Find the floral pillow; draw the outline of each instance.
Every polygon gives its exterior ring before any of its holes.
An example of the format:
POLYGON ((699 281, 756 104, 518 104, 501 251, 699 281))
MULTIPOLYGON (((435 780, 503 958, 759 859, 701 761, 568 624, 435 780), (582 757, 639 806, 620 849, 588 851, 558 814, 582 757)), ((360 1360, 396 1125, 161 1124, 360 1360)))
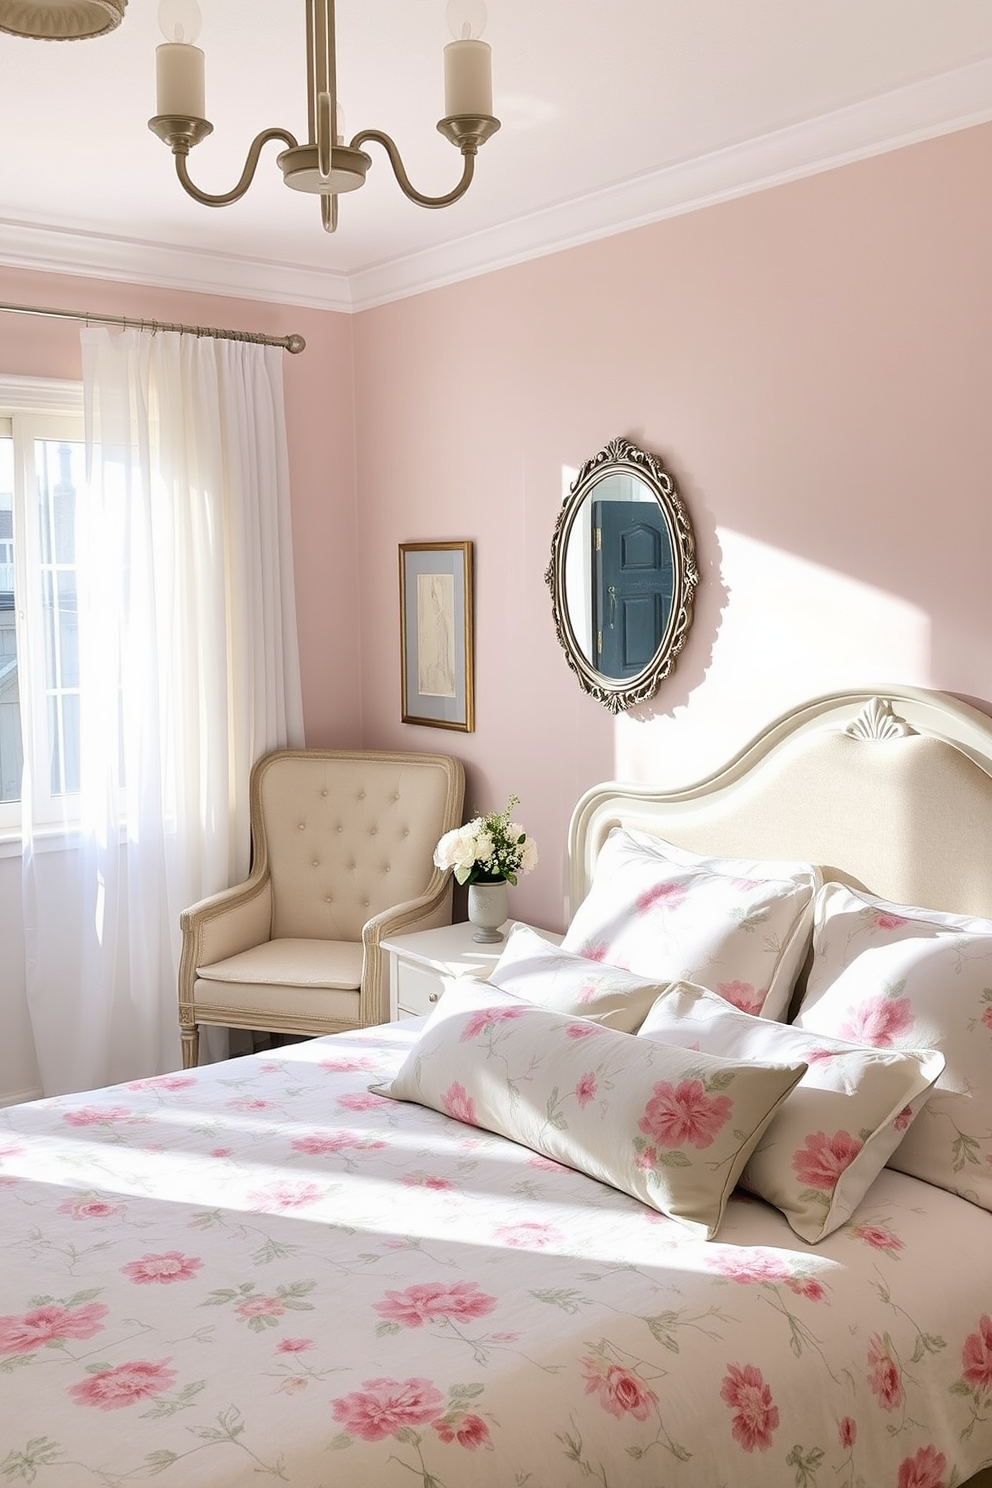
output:
POLYGON ((919 1116, 887 1164, 992 1210, 992 921, 897 905, 831 882, 820 891, 815 907, 813 957, 807 989, 794 1023, 803 1028, 890 1049, 927 1046, 941 1051, 946 1065, 919 1116))
POLYGON ((450 984, 394 1080, 374 1087, 378 1093, 428 1106, 461 1121, 500 1134, 635 1197, 708 1239, 715 1234, 737 1177, 767 1123, 806 1069, 802 1061, 755 1063, 675 1049, 530 1004, 468 978, 450 984))
POLYGON ((943 1056, 930 1050, 900 1051, 863 1046, 808 1032, 738 1011, 708 990, 683 983, 671 987, 657 1000, 641 1027, 639 1037, 740 1060, 804 1062, 808 1070, 777 1111, 748 1160, 740 1184, 780 1209, 798 1236, 814 1244, 844 1224, 902 1139, 914 1115, 913 1102, 933 1085, 943 1067, 943 1056))
POLYGON ((527 925, 517 923, 509 931, 505 948, 496 965, 486 976, 490 984, 551 1010, 592 1019, 624 1032, 634 1033, 663 988, 663 984, 570 953, 551 943, 527 925))
POLYGON ((807 953, 814 895, 821 881, 818 870, 812 864, 707 858, 674 846, 649 834, 614 828, 599 853, 589 893, 577 911, 562 943, 563 949, 666 983, 683 980, 705 985, 743 1011, 784 1020, 795 983, 807 953))

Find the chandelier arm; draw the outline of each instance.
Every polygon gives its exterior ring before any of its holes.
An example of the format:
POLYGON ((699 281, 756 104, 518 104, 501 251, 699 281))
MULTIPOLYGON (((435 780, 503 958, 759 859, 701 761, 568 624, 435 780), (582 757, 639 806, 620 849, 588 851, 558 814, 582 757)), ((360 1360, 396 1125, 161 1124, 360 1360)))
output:
POLYGON ((185 191, 200 204, 219 207, 234 203, 244 196, 252 183, 262 148, 271 140, 281 140, 291 149, 298 148, 296 139, 290 132, 274 127, 259 133, 252 142, 241 177, 233 189, 223 194, 210 194, 203 191, 194 184, 189 175, 187 164, 188 149, 173 147, 177 176, 185 191))
POLYGON ((398 184, 405 195, 417 204, 427 208, 443 208, 459 200, 467 191, 473 180, 477 150, 475 145, 466 143, 461 148, 464 163, 462 176, 457 186, 445 195, 433 197, 422 194, 413 187, 409 180, 398 149, 391 137, 377 130, 365 130, 356 135, 349 144, 351 149, 361 149, 366 142, 375 141, 385 148, 398 184))

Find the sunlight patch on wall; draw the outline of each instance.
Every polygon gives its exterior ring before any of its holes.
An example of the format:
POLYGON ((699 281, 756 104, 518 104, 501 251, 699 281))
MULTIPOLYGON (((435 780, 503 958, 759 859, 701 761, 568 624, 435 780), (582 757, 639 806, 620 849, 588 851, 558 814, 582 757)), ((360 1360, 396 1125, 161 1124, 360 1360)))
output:
POLYGON ((664 785, 676 786, 693 782, 716 770, 774 719, 802 701, 834 691, 887 684, 931 685, 932 621, 927 611, 898 594, 729 529, 716 529, 716 563, 700 555, 701 575, 690 636, 673 672, 640 716, 619 719, 615 739, 617 778, 658 779, 658 760, 664 759, 664 785))

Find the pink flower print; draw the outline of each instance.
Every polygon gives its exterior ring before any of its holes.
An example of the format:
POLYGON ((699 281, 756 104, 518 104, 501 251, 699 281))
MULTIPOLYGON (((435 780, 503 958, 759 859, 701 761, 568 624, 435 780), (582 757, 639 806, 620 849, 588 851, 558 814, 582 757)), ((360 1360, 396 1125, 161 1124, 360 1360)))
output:
POLYGON ((247 1297, 235 1306, 235 1312, 246 1321, 260 1320, 262 1326, 274 1326, 276 1318, 282 1316, 285 1310, 283 1303, 278 1297, 264 1296, 247 1297))
POLYGON ((715 989, 727 1002, 741 1010, 754 1015, 760 1014, 767 994, 767 989, 757 989, 750 983, 737 980, 716 985, 715 989))
POLYGON ((732 1101, 726 1095, 708 1096, 701 1080, 688 1078, 675 1087, 669 1082, 658 1083, 639 1123, 639 1129, 662 1146, 672 1148, 683 1146, 687 1142, 700 1149, 710 1146, 716 1136, 730 1118, 733 1107, 732 1101))
POLYGON ((848 1009, 840 1028, 840 1036, 853 1042, 865 1043, 878 1047, 894 1047, 897 1039, 909 1032, 913 1023, 911 1001, 907 998, 889 998, 879 995, 848 1009))
POLYGON ((903 1242, 891 1231, 881 1226, 864 1224, 856 1226, 851 1229, 852 1236, 862 1240, 872 1248, 886 1251, 892 1254, 904 1248, 903 1242))
POLYGON ((248 1194, 248 1202, 254 1210, 265 1212, 279 1211, 284 1212, 302 1208, 319 1201, 323 1196, 323 1190, 315 1184, 294 1184, 286 1182, 277 1182, 264 1189, 248 1194))
POLYGON ((250 1112, 260 1111, 272 1108, 272 1102, 260 1097, 244 1095, 225 1102, 229 1109, 237 1111, 250 1112))
POLYGON ((402 1181, 405 1186, 423 1188, 431 1191, 444 1192, 453 1191, 455 1186, 451 1181, 438 1176, 428 1175, 422 1176, 410 1174, 403 1176, 402 1181))
POLYGON ((283 1338, 276 1345, 277 1353, 296 1354, 317 1347, 313 1339, 283 1338))
POLYGON ((983 1393, 992 1392, 992 1317, 983 1314, 979 1321, 978 1331, 968 1336, 965 1342, 962 1353, 962 1373, 965 1380, 983 1393))
POLYGON ((544 1171, 551 1171, 560 1172, 567 1171, 566 1166, 555 1161, 540 1154, 535 1154, 527 1159, 527 1165, 531 1167, 544 1171))
POLYGON ((868 1382, 880 1405, 886 1411, 896 1410, 903 1401, 904 1394, 898 1365, 892 1358, 884 1341, 876 1333, 869 1342, 867 1360, 869 1368, 868 1382))
POLYGON ((466 1124, 474 1125, 478 1124, 475 1111, 474 1102, 460 1083, 456 1081, 449 1088, 442 1098, 443 1110, 451 1117, 466 1124))
POLYGON ((177 1372, 167 1367, 169 1360, 156 1362, 135 1359, 114 1368, 93 1373, 69 1388, 68 1393, 78 1404, 94 1406, 103 1410, 119 1409, 149 1397, 162 1394, 176 1382, 177 1372))
POLYGON ((627 1413, 640 1422, 646 1420, 657 1401, 657 1396, 632 1371, 612 1363, 600 1356, 584 1356, 581 1361, 587 1394, 597 1394, 602 1408, 620 1420, 627 1413))
POLYGON ((551 1226, 530 1222, 498 1228, 495 1232, 495 1238, 506 1246, 524 1249, 540 1249, 550 1245, 560 1243, 562 1236, 551 1226))
POLYGON ((808 1050, 803 1056, 808 1064, 826 1063, 834 1059, 847 1057, 844 1051, 822 1047, 808 1050))
POLYGON ((872 928, 887 930, 896 929, 909 923, 908 919, 893 912, 877 910, 873 913, 871 924, 872 928))
POLYGON ((913 1458, 905 1458, 898 1469, 897 1488, 945 1488, 944 1474, 946 1466, 946 1458, 931 1445, 918 1449, 913 1458))
POLYGON ((434 1421, 434 1428, 442 1442, 449 1443, 456 1441, 463 1447, 473 1451, 482 1446, 492 1450, 493 1446, 486 1423, 475 1413, 463 1412, 434 1421))
POLYGON ((136 1284, 165 1284, 193 1279, 203 1264, 201 1259, 185 1255, 177 1250, 158 1254, 150 1253, 120 1268, 136 1284))
POLYGON ((196 1083, 196 1078, 191 1075, 172 1074, 151 1077, 134 1081, 128 1082, 126 1088, 130 1090, 155 1089, 159 1088, 174 1091, 190 1087, 196 1083))
POLYGON ((582 1039, 593 1035, 600 1026, 588 1021, 583 1022, 577 1022, 568 1024, 564 1030, 566 1037, 573 1040, 582 1039))
POLYGON ((581 946, 578 953, 585 959, 600 963, 606 962, 609 948, 605 942, 598 942, 590 941, 581 946))
POLYGON ((739 1283, 748 1284, 786 1281, 789 1277, 789 1265, 772 1252, 764 1252, 757 1248, 752 1248, 746 1251, 730 1250, 724 1254, 707 1255, 707 1260, 719 1274, 739 1283))
POLYGON ((413 1377, 402 1382, 387 1378, 377 1378, 364 1381, 362 1389, 332 1402, 334 1419, 341 1423, 346 1430, 367 1441, 377 1441, 396 1434, 406 1428, 427 1425, 440 1414, 444 1403, 442 1395, 427 1378, 413 1377))
POLYGON ((580 1108, 585 1106, 594 1099, 598 1088, 594 1072, 588 1072, 580 1078, 575 1088, 575 1094, 580 1108))
POLYGON ((746 1452, 766 1451, 772 1445, 772 1434, 779 1426, 779 1410, 772 1402, 770 1389, 764 1380, 761 1371, 751 1365, 743 1366, 729 1365, 727 1374, 723 1380, 720 1393, 721 1399, 735 1412, 731 1425, 732 1436, 746 1452))
POLYGON ((71 1215, 73 1219, 103 1219, 125 1212, 125 1204, 111 1204, 110 1202, 92 1197, 78 1196, 61 1203, 58 1207, 58 1213, 71 1215))
POLYGON ((375 1061, 369 1056, 356 1057, 341 1056, 320 1061, 318 1067, 327 1073, 371 1072, 376 1069, 375 1061))
POLYGON ((636 912, 643 915, 659 905, 667 909, 678 909, 685 899, 687 892, 687 885, 679 882, 669 881, 652 885, 638 895, 635 901, 636 912))
POLYGON ((459 1042, 468 1042, 484 1032, 488 1032, 500 1023, 511 1021, 523 1015, 527 1009, 523 1006, 506 1006, 480 1009, 469 1017, 459 1036, 459 1042))
POLYGON ((981 1020, 984 1025, 992 1031, 992 1003, 989 1003, 984 1010, 982 1016, 981 1020))
POLYGON ((209 1155, 216 1158, 225 1158, 230 1156, 234 1149, 229 1147, 218 1147, 210 1150, 209 1155))
MULTIPOLYGON (((362 1146, 362 1140, 357 1134, 347 1131, 326 1133, 314 1133, 292 1140, 291 1149, 316 1156, 339 1152, 346 1149, 362 1146)), ((379 1142, 377 1146, 385 1145, 379 1142)))
POLYGON ((897 1131, 904 1131, 909 1125, 913 1117, 913 1108, 911 1104, 905 1106, 897 1115, 894 1119, 893 1124, 897 1131))
POLYGON ((63 1122, 74 1127, 83 1127, 105 1123, 118 1123, 130 1119, 133 1113, 126 1107, 120 1106, 104 1108, 89 1106, 66 1111, 63 1115, 63 1122))
POLYGON ((25 1314, 0 1317, 0 1355, 16 1355, 28 1353, 49 1343, 64 1339, 88 1339, 103 1329, 103 1319, 109 1311, 105 1305, 93 1303, 73 1308, 51 1303, 30 1310, 25 1314))
POLYGON ((856 1441, 857 1433, 857 1427, 855 1421, 849 1417, 844 1417, 838 1424, 838 1439, 842 1448, 846 1450, 852 1449, 856 1441))
POLYGON ((374 1304, 375 1309, 386 1321, 410 1328, 443 1319, 465 1322, 486 1316, 497 1307, 497 1299, 481 1291, 475 1282, 460 1282, 455 1284, 435 1283, 417 1284, 400 1291, 387 1290, 385 1300, 374 1304))
POLYGON ((355 1112, 364 1112, 379 1107, 388 1106, 392 1104, 390 1099, 372 1092, 351 1091, 347 1092, 336 1098, 336 1104, 341 1108, 355 1112))
POLYGON ((797 1150, 792 1156, 792 1166, 799 1180, 814 1188, 828 1192, 832 1192, 843 1171, 852 1163, 862 1149, 862 1142, 844 1130, 828 1135, 821 1131, 807 1137, 804 1148, 797 1150))
POLYGON ((797 1295, 812 1301, 818 1301, 823 1300, 826 1294, 823 1286, 815 1277, 790 1277, 786 1279, 785 1284, 787 1288, 797 1295))

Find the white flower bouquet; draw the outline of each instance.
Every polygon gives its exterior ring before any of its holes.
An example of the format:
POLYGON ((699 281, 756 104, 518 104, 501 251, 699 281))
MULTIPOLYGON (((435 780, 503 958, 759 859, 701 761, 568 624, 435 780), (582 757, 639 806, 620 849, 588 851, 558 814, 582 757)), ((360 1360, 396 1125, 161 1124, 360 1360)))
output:
POLYGON ((433 860, 436 866, 443 869, 452 869, 459 884, 507 882, 515 886, 518 874, 530 872, 538 863, 537 845, 520 824, 510 820, 510 815, 519 798, 512 794, 504 811, 477 816, 462 826, 446 833, 437 844, 433 860))

